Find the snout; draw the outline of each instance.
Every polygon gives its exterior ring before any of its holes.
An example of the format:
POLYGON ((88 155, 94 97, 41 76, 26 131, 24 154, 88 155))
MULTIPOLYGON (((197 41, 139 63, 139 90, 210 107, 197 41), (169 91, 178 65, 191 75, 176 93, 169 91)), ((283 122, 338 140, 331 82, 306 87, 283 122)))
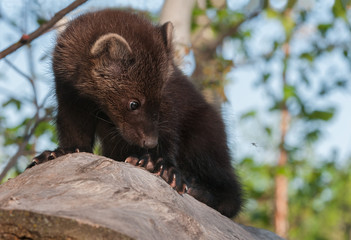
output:
POLYGON ((156 136, 152 136, 148 137, 144 137, 142 140, 142 144, 143 148, 151 149, 157 146, 158 142, 158 137, 156 136))

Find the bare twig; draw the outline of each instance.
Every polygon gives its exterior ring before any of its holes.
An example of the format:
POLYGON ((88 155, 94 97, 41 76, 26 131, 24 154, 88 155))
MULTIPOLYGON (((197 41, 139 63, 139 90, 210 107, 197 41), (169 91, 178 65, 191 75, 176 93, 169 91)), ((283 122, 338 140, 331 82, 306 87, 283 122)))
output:
POLYGON ((14 70, 23 77, 30 81, 30 82, 34 82, 33 81, 30 76, 25 73, 12 63, 12 62, 5 58, 4 60, 6 64, 7 64, 14 70))
POLYGON ((15 65, 7 59, 5 57, 4 61, 15 71, 23 77, 28 80, 32 88, 33 92, 34 99, 34 103, 36 107, 37 108, 38 108, 38 104, 36 100, 37 91, 36 90, 33 78, 31 77, 25 73, 15 65))
POLYGON ((48 92, 45 96, 41 104, 39 105, 39 109, 45 108, 44 107, 44 106, 47 101, 52 94, 51 92, 48 92))
POLYGON ((28 60, 30 76, 29 82, 32 88, 33 92, 33 99, 32 101, 35 106, 38 112, 39 110, 39 108, 37 92, 35 81, 34 81, 36 77, 35 76, 35 67, 33 63, 34 63, 33 52, 31 45, 27 45, 28 47, 28 52, 27 50, 28 56, 28 60))
POLYGON ((79 6, 89 0, 76 0, 71 4, 54 15, 54 16, 51 20, 46 23, 42 25, 36 30, 30 34, 28 35, 23 35, 19 41, 12 45, 7 48, 1 52, 0 53, 0 59, 4 58, 5 57, 16 50, 24 45, 29 43, 43 34, 55 25, 55 23, 59 21, 61 19, 68 13, 79 6))

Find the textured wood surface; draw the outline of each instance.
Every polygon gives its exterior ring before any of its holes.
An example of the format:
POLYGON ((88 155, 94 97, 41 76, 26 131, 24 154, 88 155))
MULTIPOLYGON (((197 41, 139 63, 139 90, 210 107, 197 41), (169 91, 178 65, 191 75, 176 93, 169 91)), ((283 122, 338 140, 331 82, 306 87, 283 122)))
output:
POLYGON ((77 153, 63 156, 55 160, 34 167, 0 186, 0 239, 280 239, 276 235, 268 231, 239 225, 212 209, 187 194, 180 195, 159 177, 155 176, 144 170, 126 163, 120 163, 104 157, 85 153, 77 153))

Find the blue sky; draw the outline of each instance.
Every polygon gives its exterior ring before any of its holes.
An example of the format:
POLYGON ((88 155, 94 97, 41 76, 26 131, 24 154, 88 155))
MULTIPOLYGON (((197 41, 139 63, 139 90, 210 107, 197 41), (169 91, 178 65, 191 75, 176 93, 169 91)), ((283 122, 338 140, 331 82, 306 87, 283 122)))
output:
MULTIPOLYGON (((330 154, 331 149, 337 149, 341 160, 351 155, 350 147, 351 145, 351 129, 350 125, 351 119, 351 92, 350 87, 342 91, 336 91, 323 99, 314 97, 310 88, 304 90, 304 98, 312 101, 313 105, 322 107, 326 106, 335 105, 337 109, 334 119, 329 123, 325 125, 325 132, 324 137, 316 144, 318 155, 320 159, 325 158, 330 154)), ((257 76, 255 76, 257 65, 240 67, 233 70, 231 79, 232 83, 227 88, 226 92, 233 106, 234 112, 239 113, 251 108, 257 108, 261 109, 264 105, 270 104, 265 101, 264 96, 260 90, 256 91, 252 88, 257 76)), ((311 77, 312 81, 311 89, 315 89, 321 81, 328 81, 329 76, 344 78, 350 81, 350 64, 344 60, 342 51, 333 51, 324 53, 321 58, 316 61, 316 69, 311 77)), ((298 38, 294 40, 291 47, 291 51, 301 52, 309 47, 307 43, 309 39, 315 37, 313 29, 310 29, 314 23, 328 23, 331 19, 330 7, 333 1, 319 1, 313 10, 309 22, 298 38)), ((267 23, 263 23, 266 21, 258 21, 253 23, 255 29, 252 35, 251 46, 252 52, 261 52, 268 48, 267 45, 272 44, 272 38, 280 39, 282 30, 275 22, 267 23)), ((349 30, 345 28, 341 21, 335 23, 335 30, 330 32, 326 37, 331 41, 336 42, 350 39, 350 34, 349 30)), ((244 145, 248 152, 256 152, 256 149, 244 142, 244 145)), ((260 143, 259 137, 252 136, 247 141, 260 143)), ((289 73, 292 80, 296 77, 298 69, 293 70, 289 73)), ((239 138, 242 133, 238 129, 239 135, 235 137, 241 142, 244 140, 239 138)), ((288 140, 294 141, 294 132, 288 140)), ((267 120, 273 117, 271 115, 266 115, 267 120)), ((276 65, 278 72, 281 67, 276 65)), ((260 144, 265 148, 265 143, 260 144)), ((275 83, 280 80, 274 79, 275 83)), ((263 153, 258 153, 259 157, 263 153)), ((277 87, 275 84, 271 87, 277 87)), ((233 58, 235 59, 235 52, 233 58)))
MULTIPOLYGON (((266 158, 275 158, 274 153, 268 155, 273 143, 267 143, 261 140, 260 133, 255 131, 259 122, 244 124, 240 123, 239 118, 242 113, 252 108, 258 109, 260 111, 266 107, 269 102, 265 100, 262 91, 253 88, 257 75, 253 66, 248 65, 233 70, 228 76, 230 82, 226 88, 226 93, 229 100, 224 109, 226 122, 231 136, 230 141, 235 149, 235 155, 240 156, 251 153, 264 162, 266 158), (256 142, 258 147, 251 145, 256 142)), ((344 159, 351 154, 350 150, 351 142, 351 130, 349 126, 351 121, 351 97, 350 90, 334 93, 322 102, 316 104, 332 103, 338 107, 335 117, 331 123, 327 125, 325 131, 326 135, 317 145, 317 151, 322 158, 329 154, 331 148, 337 148, 340 152, 340 159, 344 159)), ((39 83, 39 98, 43 99, 52 86, 52 76, 49 61, 39 61, 45 54, 50 52, 54 44, 55 33, 51 32, 34 41, 33 46, 38 49, 35 59, 39 83)), ((0 104, 8 94, 16 96, 30 96, 31 92, 29 84, 16 73, 0 60, 0 73, 5 75, 0 78, 0 104)), ((129 6, 154 12, 158 12, 161 8, 163 1, 159 0, 150 1, 138 0, 128 1, 128 5, 122 5, 127 1, 102 1, 92 0, 74 12, 79 13, 88 9, 112 6, 129 6)), ((256 29, 253 35, 251 45, 256 47, 255 51, 263 51, 263 44, 269 44, 269 34, 279 38, 279 27, 272 23, 256 29)), ((6 24, 0 22, 0 50, 19 39, 21 33, 15 32, 6 24)), ((316 82, 322 76, 329 74, 327 69, 336 64, 340 66, 345 63, 340 62, 340 56, 328 56, 319 63, 319 73, 316 77, 316 82)), ((11 16, 18 15, 24 0, 2 0, 0 4, 2 11, 11 16)), ((23 71, 28 73, 27 58, 26 51, 20 50, 7 57, 9 60, 19 66, 23 71)), ((61 1, 40 1, 45 9, 50 9, 46 14, 50 17, 57 11, 69 4, 71 0, 61 1)), ((6 113, 9 117, 10 124, 15 124, 21 119, 13 108, 6 113)), ((227 57, 236 60, 240 59, 240 54, 234 51, 230 44, 226 47, 227 57)), ((279 124, 279 116, 269 115, 262 113, 262 121, 270 121, 279 124)), ((323 4, 316 13, 316 18, 328 19, 328 14, 323 9, 323 4)), ((38 151, 55 147, 46 144, 45 139, 38 142, 38 151)), ((29 116, 33 114, 33 109, 25 107, 20 116, 29 116)), ((342 72, 334 74, 350 74, 349 66, 345 66, 342 72)), ((35 24, 28 24, 27 29, 28 33, 35 30, 35 24)), ((247 1, 230 1, 230 5, 235 7, 235 3, 242 4, 247 1)), ((297 48, 303 47, 303 42, 297 44, 297 48)), ((2 150, 0 146, 0 157, 2 150)), ((325 2, 327 6, 329 0, 325 2)), ((52 104, 55 99, 51 99, 52 104)))

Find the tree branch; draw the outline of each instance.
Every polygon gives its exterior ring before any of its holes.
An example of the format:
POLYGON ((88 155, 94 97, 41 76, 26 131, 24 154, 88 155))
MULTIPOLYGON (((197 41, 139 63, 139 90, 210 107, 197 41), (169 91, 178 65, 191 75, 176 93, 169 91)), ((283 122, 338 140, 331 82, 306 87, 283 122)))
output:
POLYGON ((226 29, 223 29, 216 38, 212 39, 212 41, 208 41, 205 43, 201 43, 200 39, 202 39, 202 35, 204 34, 205 30, 211 26, 211 22, 210 22, 204 26, 204 28, 200 30, 198 34, 193 38, 192 45, 194 46, 194 50, 201 49, 206 49, 205 51, 209 56, 213 56, 218 46, 221 45, 226 37, 234 35, 238 30, 241 25, 251 19, 257 16, 260 12, 255 12, 244 19, 238 22, 234 25, 226 29), (199 45, 205 45, 203 46, 197 46, 199 45))
MULTIPOLYGON (((260 11, 251 14, 244 19, 232 25, 224 27, 218 32, 216 36, 204 37, 207 31, 211 27, 211 23, 210 21, 202 26, 202 27, 198 32, 192 39, 192 45, 194 53, 196 65, 195 70, 192 75, 192 77, 196 83, 200 86, 204 86, 203 83, 206 82, 206 84, 213 83, 218 87, 213 88, 209 88, 205 86, 203 89, 203 93, 206 99, 213 104, 219 107, 222 102, 226 99, 223 89, 223 85, 225 78, 225 72, 231 67, 231 63, 229 61, 226 67, 224 63, 217 64, 218 62, 216 59, 216 51, 217 47, 222 45, 225 38, 229 36, 233 36, 238 30, 242 24, 258 15, 260 11)), ((224 5, 219 8, 225 8, 225 5, 224 5)))
POLYGON ((42 25, 36 30, 30 34, 28 35, 23 35, 19 41, 12 45, 7 48, 1 52, 0 53, 0 59, 4 58, 5 57, 24 45, 29 43, 40 36, 46 32, 51 28, 61 19, 68 13, 79 6, 89 0, 76 0, 68 6, 57 13, 54 16, 51 20, 46 23, 42 25))

